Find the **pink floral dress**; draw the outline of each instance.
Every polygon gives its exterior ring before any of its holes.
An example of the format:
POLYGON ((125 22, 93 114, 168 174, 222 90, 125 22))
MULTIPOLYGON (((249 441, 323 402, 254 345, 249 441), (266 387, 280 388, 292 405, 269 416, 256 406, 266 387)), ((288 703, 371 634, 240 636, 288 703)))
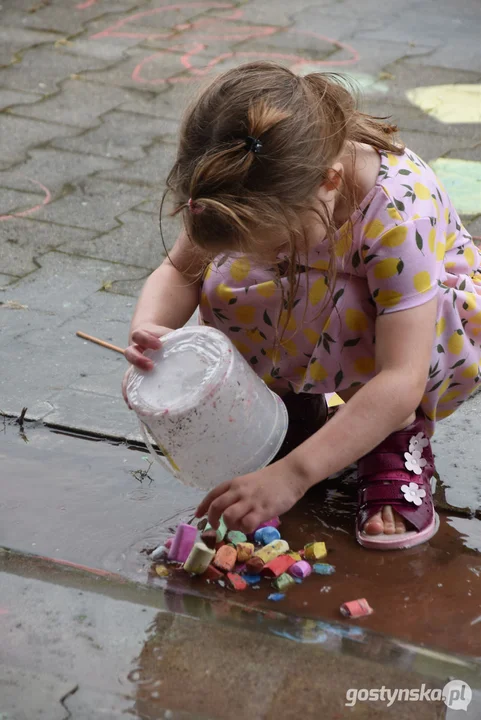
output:
POLYGON ((428 420, 428 429, 432 433, 436 420, 447 417, 472 393, 481 377, 481 254, 462 224, 444 188, 431 169, 410 150, 401 156, 381 152, 381 165, 377 182, 352 217, 352 233, 347 223, 338 233, 336 249, 337 276, 331 294, 327 284, 328 250, 325 242, 311 249, 298 268, 299 282, 294 308, 288 321, 283 301, 289 290, 288 277, 268 266, 253 265, 249 257, 236 255, 212 263, 205 273, 200 301, 201 322, 215 327, 227 334, 258 375, 276 392, 325 393, 353 388, 370 380, 375 375, 375 320, 379 314, 396 312, 422 305, 437 296, 438 308, 432 357, 421 407, 428 420))

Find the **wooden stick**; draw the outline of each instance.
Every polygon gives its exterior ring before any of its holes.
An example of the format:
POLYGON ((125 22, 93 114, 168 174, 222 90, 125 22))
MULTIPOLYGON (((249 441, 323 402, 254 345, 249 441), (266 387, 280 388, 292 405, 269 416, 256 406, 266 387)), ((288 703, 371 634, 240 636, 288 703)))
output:
POLYGON ((76 335, 79 337, 97 344, 108 349, 115 351, 121 354, 124 354, 124 350, 121 348, 112 344, 77 330, 76 335))

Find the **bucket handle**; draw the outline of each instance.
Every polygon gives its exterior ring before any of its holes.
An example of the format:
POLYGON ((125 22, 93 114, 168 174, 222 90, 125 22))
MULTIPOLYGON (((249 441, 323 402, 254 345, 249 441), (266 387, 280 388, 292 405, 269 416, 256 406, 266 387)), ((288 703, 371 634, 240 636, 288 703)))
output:
POLYGON ((159 445, 158 446, 164 455, 159 455, 155 450, 148 436, 148 429, 144 423, 140 420, 139 421, 140 431, 147 448, 150 453, 161 466, 170 473, 173 473, 175 477, 179 477, 180 471, 177 465, 165 450, 159 445))

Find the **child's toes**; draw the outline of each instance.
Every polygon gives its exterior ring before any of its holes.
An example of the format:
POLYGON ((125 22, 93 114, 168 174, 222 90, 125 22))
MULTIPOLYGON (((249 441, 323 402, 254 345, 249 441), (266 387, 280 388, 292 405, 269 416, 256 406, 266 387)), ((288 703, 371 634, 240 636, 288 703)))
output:
POLYGON ((395 522, 392 507, 388 505, 383 507, 382 513, 382 517, 384 525, 384 533, 388 535, 395 533, 395 522))
POLYGON ((400 534, 405 533, 407 529, 405 521, 403 517, 399 515, 395 510, 394 512, 395 532, 396 534, 400 534))
POLYGON ((370 535, 377 535, 383 533, 384 529, 384 524, 382 519, 381 510, 366 521, 363 528, 364 532, 370 535))

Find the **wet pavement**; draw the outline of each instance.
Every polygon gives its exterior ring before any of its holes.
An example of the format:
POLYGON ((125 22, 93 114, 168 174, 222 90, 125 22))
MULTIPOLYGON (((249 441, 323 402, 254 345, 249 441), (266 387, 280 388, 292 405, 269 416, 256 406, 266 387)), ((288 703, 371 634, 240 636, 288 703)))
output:
POLYGON ((189 521, 202 493, 181 485, 150 460, 142 449, 76 436, 26 423, 22 432, 16 424, 6 422, 1 439, 0 454, 5 487, 0 504, 0 545, 92 569, 98 574, 118 580, 118 576, 169 591, 167 607, 181 613, 190 596, 229 600, 255 609, 285 613, 296 618, 312 618, 348 624, 340 615, 339 606, 345 601, 365 596, 376 612, 359 622, 360 626, 412 643, 472 657, 481 657, 481 560, 479 538, 481 520, 441 509, 441 530, 429 543, 398 553, 364 550, 354 540, 355 487, 350 473, 317 487, 283 519, 282 534, 293 549, 301 548, 309 541, 324 540, 328 549, 327 561, 337 568, 334 576, 313 576, 291 589, 279 604, 266 599, 272 589, 266 581, 258 588, 235 594, 172 568, 168 579, 160 578, 151 571, 151 564, 143 550, 163 543, 180 521, 189 521))

